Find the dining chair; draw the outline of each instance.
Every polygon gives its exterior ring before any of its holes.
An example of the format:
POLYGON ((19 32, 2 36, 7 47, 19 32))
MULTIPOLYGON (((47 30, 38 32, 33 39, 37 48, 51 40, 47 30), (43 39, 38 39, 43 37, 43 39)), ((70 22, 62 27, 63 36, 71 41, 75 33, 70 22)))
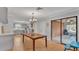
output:
POLYGON ((79 42, 76 41, 76 36, 70 35, 69 39, 68 39, 64 45, 64 51, 68 50, 72 48, 74 48, 74 51, 76 48, 76 51, 78 47, 79 49, 79 42))

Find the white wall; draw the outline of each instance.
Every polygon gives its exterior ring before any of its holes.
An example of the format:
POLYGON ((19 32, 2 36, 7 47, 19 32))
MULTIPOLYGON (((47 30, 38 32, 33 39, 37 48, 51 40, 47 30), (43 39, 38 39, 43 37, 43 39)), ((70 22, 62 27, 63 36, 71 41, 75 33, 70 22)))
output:
POLYGON ((50 24, 51 26, 50 21, 51 20, 43 20, 42 22, 42 20, 38 22, 37 25, 37 32, 41 33, 41 34, 49 36, 48 37, 49 40, 50 38, 50 29, 51 31, 50 24))

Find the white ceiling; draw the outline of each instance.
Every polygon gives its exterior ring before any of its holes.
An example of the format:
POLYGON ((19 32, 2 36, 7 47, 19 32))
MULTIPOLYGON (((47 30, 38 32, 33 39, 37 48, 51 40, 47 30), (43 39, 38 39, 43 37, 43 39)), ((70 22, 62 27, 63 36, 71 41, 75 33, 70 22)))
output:
POLYGON ((8 16, 11 20, 11 18, 16 19, 22 19, 23 20, 24 19, 29 20, 27 19, 31 18, 32 14, 32 12, 34 12, 36 17, 37 17, 41 20, 46 19, 53 19, 51 18, 59 14, 61 14, 68 13, 72 11, 79 10, 79 8, 75 7, 41 7, 44 9, 39 10, 39 14, 38 11, 37 12, 36 7, 9 7, 8 10, 8 16))

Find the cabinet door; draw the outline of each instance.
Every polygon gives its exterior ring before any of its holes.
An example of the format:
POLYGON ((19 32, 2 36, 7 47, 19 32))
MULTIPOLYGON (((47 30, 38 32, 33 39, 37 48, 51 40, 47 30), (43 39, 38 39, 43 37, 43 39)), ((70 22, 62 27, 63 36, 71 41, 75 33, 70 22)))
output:
POLYGON ((0 22, 4 24, 8 23, 7 14, 7 8, 5 7, 0 7, 0 22))

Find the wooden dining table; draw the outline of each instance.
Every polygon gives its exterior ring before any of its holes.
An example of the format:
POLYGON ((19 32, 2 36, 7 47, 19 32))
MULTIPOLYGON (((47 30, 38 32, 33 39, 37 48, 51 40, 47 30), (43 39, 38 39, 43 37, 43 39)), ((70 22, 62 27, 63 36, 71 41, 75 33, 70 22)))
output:
POLYGON ((24 43, 24 38, 25 36, 31 39, 32 39, 33 43, 33 51, 35 51, 35 40, 42 39, 40 38, 45 38, 45 46, 47 49, 47 36, 45 35, 40 34, 36 33, 30 33, 26 34, 22 34, 23 36, 23 41, 24 43))

